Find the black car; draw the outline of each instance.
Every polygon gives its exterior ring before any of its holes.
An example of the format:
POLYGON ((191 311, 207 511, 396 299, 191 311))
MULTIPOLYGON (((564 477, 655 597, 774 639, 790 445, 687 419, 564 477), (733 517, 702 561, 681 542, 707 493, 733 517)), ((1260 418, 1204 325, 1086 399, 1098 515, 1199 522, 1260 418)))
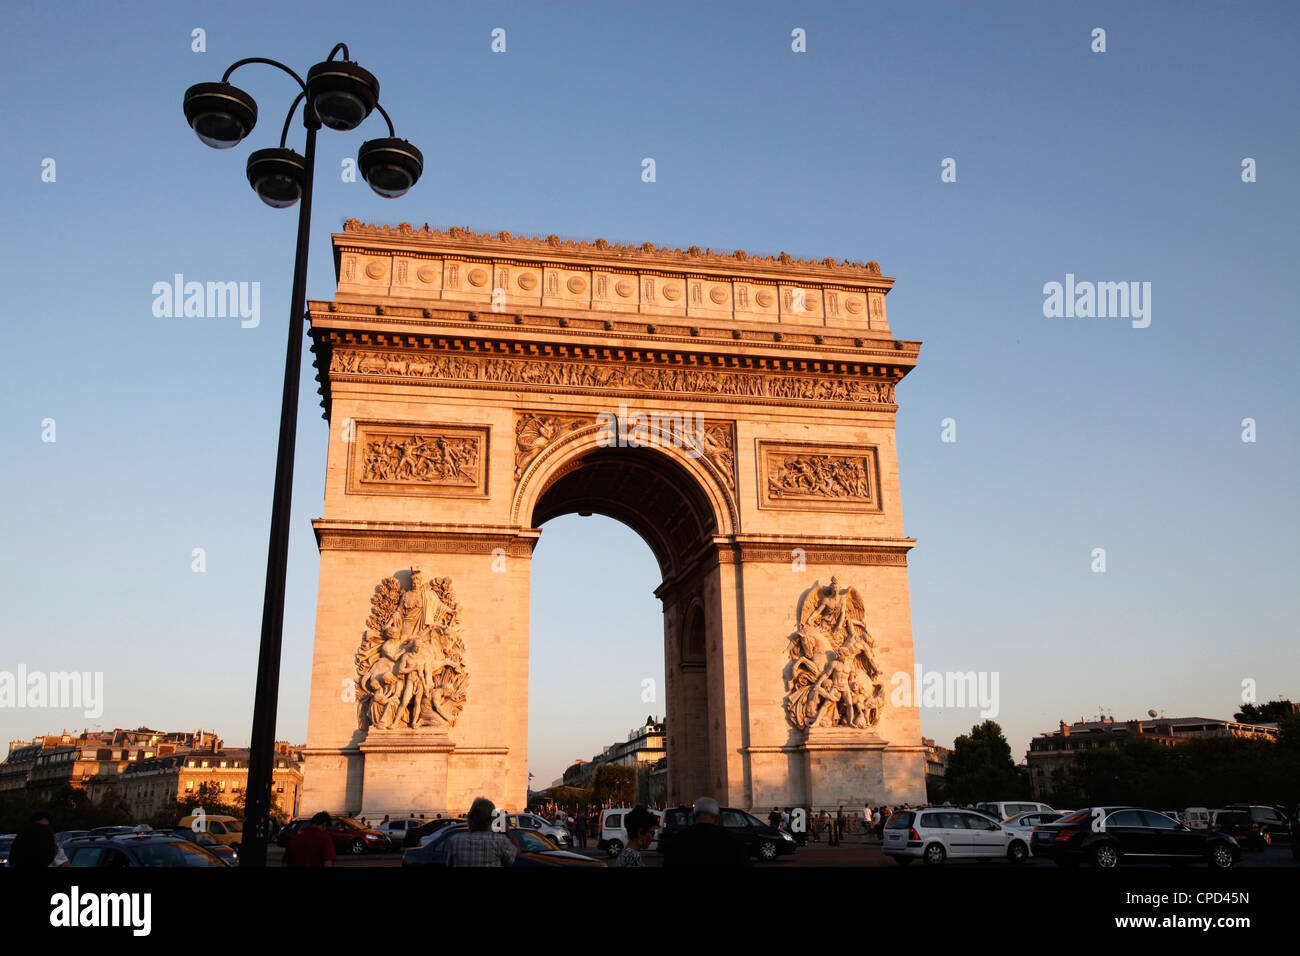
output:
POLYGON ((1121 863, 1187 863, 1203 861, 1216 868, 1229 868, 1240 859, 1240 845, 1230 836, 1214 831, 1193 829, 1156 810, 1132 807, 1095 807, 1082 809, 1051 823, 1035 828, 1031 840, 1033 855, 1053 859, 1058 865, 1069 866, 1087 862, 1102 868, 1113 868, 1121 863))
POLYGON ((434 833, 451 824, 463 824, 467 822, 462 818, 439 818, 423 822, 420 826, 408 829, 405 833, 403 841, 403 848, 417 847, 424 837, 434 833))
POLYGON ((196 831, 191 828, 178 826, 164 832, 200 845, 217 856, 230 866, 238 866, 238 851, 235 847, 219 843, 206 832, 196 831))
POLYGON ((286 848, 290 840, 306 825, 311 822, 309 818, 299 818, 293 820, 281 827, 276 837, 277 847, 286 848))
POLYGON ((1223 812, 1240 812, 1248 814, 1251 820, 1270 843, 1275 842, 1287 842, 1290 838, 1290 824, 1286 813, 1278 808, 1260 805, 1230 804, 1224 808, 1223 812))
POLYGON ((1252 818, 1251 814, 1245 810, 1230 810, 1224 809, 1216 814, 1212 830, 1232 837, 1244 848, 1254 850, 1264 850, 1271 842, 1271 838, 1252 818))
MULTIPOLYGON (((724 807, 720 809, 720 824, 730 834, 741 841, 749 855, 765 861, 771 861, 782 855, 794 854, 797 844, 792 835, 765 822, 744 810, 724 807)), ((658 843, 659 852, 664 854, 676 835, 693 824, 693 814, 691 808, 679 807, 665 811, 661 821, 661 827, 658 843)))
POLYGON ((1289 836, 1291 847, 1291 851, 1294 858, 1300 860, 1300 805, 1298 805, 1290 820, 1289 827, 1289 836))
POLYGON ((224 868, 229 864, 199 844, 166 831, 153 831, 120 836, 80 837, 67 841, 62 848, 72 867, 94 867, 117 868, 142 867, 177 867, 224 868))

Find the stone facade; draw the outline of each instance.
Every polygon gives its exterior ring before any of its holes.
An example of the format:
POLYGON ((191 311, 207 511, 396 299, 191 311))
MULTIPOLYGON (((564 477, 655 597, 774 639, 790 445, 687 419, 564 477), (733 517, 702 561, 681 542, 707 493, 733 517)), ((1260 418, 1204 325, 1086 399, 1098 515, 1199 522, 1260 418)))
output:
POLYGON ((707 793, 734 807, 924 802, 924 757, 917 709, 881 705, 880 684, 913 666, 904 536, 894 435, 897 383, 915 364, 920 344, 892 338, 884 303, 892 282, 877 265, 577 242, 349 223, 334 239, 339 284, 333 300, 310 302, 312 344, 330 436, 323 516, 314 523, 322 558, 302 809, 372 814, 461 811, 480 793, 507 807, 524 807, 527 785, 529 563, 545 521, 574 511, 601 513, 626 523, 646 539, 660 566, 665 629, 667 798, 676 803, 707 793), (438 587, 454 588, 455 619, 438 587))

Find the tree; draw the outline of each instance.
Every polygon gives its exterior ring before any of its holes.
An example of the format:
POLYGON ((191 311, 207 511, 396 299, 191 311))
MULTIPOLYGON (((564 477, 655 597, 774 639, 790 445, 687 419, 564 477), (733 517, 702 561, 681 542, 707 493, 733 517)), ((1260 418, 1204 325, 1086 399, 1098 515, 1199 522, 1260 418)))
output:
POLYGON ((946 790, 950 798, 957 803, 972 803, 983 800, 1018 799, 1028 797, 1030 790, 1027 772, 1016 767, 1009 746, 999 725, 992 719, 972 727, 970 733, 956 738, 953 751, 949 758, 946 779, 946 790))
POLYGON ((636 773, 633 767, 610 764, 605 764, 598 768, 593 782, 592 801, 596 806, 630 806, 635 799, 636 773))
POLYGON ((1243 723, 1257 724, 1268 723, 1277 723, 1286 718, 1300 713, 1300 706, 1286 698, 1267 702, 1262 705, 1247 703, 1242 705, 1240 710, 1234 714, 1234 720, 1243 723))

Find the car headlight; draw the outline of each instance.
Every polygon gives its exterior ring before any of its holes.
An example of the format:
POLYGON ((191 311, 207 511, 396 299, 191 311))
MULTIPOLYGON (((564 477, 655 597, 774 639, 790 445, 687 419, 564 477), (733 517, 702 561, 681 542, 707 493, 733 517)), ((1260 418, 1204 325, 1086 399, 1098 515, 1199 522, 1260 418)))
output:
POLYGON ((795 842, 793 837, 789 833, 781 832, 782 838, 790 842, 795 842))

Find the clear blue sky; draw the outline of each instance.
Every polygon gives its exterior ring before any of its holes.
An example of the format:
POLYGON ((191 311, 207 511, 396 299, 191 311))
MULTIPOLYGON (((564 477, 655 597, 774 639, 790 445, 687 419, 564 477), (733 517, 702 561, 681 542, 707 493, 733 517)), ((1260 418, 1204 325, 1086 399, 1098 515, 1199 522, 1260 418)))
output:
MULTIPOLYGON (((107 726, 214 727, 234 744, 248 739, 296 213, 264 208, 243 179, 247 152, 276 143, 292 84, 269 68, 244 68, 236 77, 263 109, 251 140, 230 153, 201 147, 182 120, 181 93, 245 55, 277 56, 304 71, 340 39, 377 76, 399 132, 425 150, 426 176, 406 198, 388 202, 339 177, 340 162, 383 125, 321 136, 309 296, 330 297, 334 281, 328 234, 348 218, 880 261, 897 282, 888 304, 895 334, 925 342, 919 367, 900 387, 898 426, 906 533, 920 539, 909 568, 916 654, 926 669, 999 671, 1003 725, 1017 754, 1035 732, 1107 707, 1119 720, 1155 708, 1172 715, 1231 716, 1244 678, 1257 679, 1260 698, 1300 695, 1297 643, 1297 201, 1300 197, 1296 4, 371 4, 293 3, 42 4, 9 9, 2 38, 5 335, 0 593, 6 608, 0 669, 104 670, 107 726), (261 282, 262 323, 153 317, 151 287, 179 272, 193 279, 261 282), (1152 322, 1044 318, 1042 286, 1065 278, 1152 283, 1152 322), (507 29, 507 53, 490 53, 492 28, 507 29), (1089 52, 1092 28, 1107 30, 1107 53, 1089 52), (957 443, 940 442, 940 421, 957 420, 957 443), (207 573, 190 572, 194 547, 207 549, 207 573), (957 182, 939 181, 943 158, 957 159, 957 182), (1241 182, 1242 158, 1257 160, 1258 182, 1241 182), (193 28, 206 29, 207 53, 190 52, 193 28), (1258 442, 1240 441, 1244 417, 1257 420, 1258 442), (1107 574, 1089 570, 1096 547, 1107 549, 1107 574), (793 28, 807 30, 807 53, 791 52, 793 28), (645 156, 657 160, 657 183, 639 178, 645 156), (44 418, 57 421, 57 443, 40 441, 44 418), (56 160, 56 182, 41 182, 43 158, 56 160)), ((622 525, 573 517, 548 525, 535 562, 531 768, 543 784, 655 712, 639 698, 642 677, 662 678, 661 622, 650 550, 622 525), (565 679, 592 688, 579 713, 565 679)), ((320 514, 326 437, 309 364, 303 379, 279 736, 304 739, 318 560, 309 520, 320 514)), ((87 724, 77 712, 0 711, 5 739, 87 724)), ((974 711, 923 711, 923 731, 946 743, 979 719, 974 711)))

